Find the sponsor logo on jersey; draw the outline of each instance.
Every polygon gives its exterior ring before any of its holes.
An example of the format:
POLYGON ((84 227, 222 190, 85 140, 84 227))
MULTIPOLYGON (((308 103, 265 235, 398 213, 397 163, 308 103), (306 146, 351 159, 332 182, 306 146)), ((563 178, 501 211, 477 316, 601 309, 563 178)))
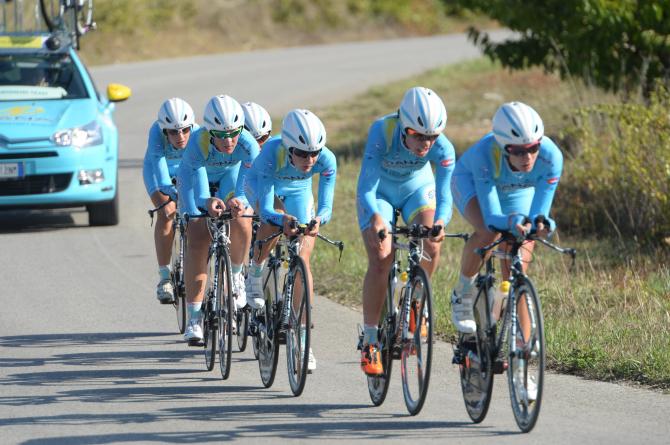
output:
POLYGON ((453 162, 455 160, 451 159, 445 159, 441 161, 440 164, 442 167, 446 167, 450 166, 453 162))
POLYGON ((548 184, 555 184, 559 181, 559 177, 552 177, 554 178, 549 178, 547 181, 548 184))
POLYGON ((334 174, 335 171, 333 169, 330 169, 323 171, 321 174, 326 177, 328 177, 334 174))

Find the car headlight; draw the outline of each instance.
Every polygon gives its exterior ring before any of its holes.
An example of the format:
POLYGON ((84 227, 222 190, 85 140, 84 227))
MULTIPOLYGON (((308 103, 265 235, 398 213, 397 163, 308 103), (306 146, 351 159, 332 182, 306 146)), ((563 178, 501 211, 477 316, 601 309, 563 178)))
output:
POLYGON ((72 146, 77 148, 81 148, 95 145, 99 145, 103 143, 102 129, 97 121, 93 121, 83 126, 64 130, 60 130, 53 134, 52 138, 54 143, 60 146, 72 146))

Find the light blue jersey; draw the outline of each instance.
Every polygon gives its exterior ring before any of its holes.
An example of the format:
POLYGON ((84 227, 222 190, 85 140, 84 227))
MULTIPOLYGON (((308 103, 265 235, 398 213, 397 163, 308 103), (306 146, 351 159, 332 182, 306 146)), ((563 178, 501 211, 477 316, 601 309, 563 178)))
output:
POLYGON ((324 147, 312 169, 308 172, 304 172, 294 167, 290 160, 289 150, 283 145, 279 136, 275 136, 265 143, 261 153, 254 162, 253 167, 246 178, 247 182, 246 187, 249 200, 256 206, 262 220, 277 225, 282 225, 284 215, 274 210, 274 196, 283 201, 287 213, 297 218, 300 223, 305 224, 309 223, 314 216, 320 217, 321 224, 325 224, 331 219, 335 187, 337 168, 335 156, 328 148, 324 147), (312 176, 319 173, 318 210, 314 212, 312 189, 312 176))
MULTIPOLYGON (((562 153, 552 140, 546 136, 542 138, 537 160, 532 170, 526 173, 511 170, 506 152, 496 143, 493 133, 489 133, 466 151, 458 160, 452 180, 452 191, 456 205, 462 214, 468 202, 474 197, 478 199, 484 221, 487 227, 503 230, 512 230, 516 221, 510 215, 525 215, 533 222, 539 214, 548 219, 554 195, 562 172, 563 162, 562 153)), ((549 220, 552 230, 556 224, 549 220)))
MULTIPOLYGON (((150 196, 158 190, 176 200, 176 189, 172 182, 172 178, 176 178, 179 164, 186 149, 178 149, 172 146, 156 121, 150 128, 148 142, 143 165, 143 176, 145 187, 150 196)), ((195 123, 191 130, 192 133, 200 127, 195 123)))
POLYGON ((449 185, 455 162, 455 153, 453 144, 441 133, 425 157, 416 156, 405 146, 397 114, 391 114, 376 120, 370 128, 358 182, 357 193, 357 207, 360 230, 368 229, 372 215, 378 213, 390 224, 393 217, 393 209, 401 209, 405 223, 412 221, 417 214, 426 209, 435 209, 434 221, 442 220, 445 227, 451 219, 452 211, 452 199, 449 185), (430 162, 435 167, 434 177, 430 162))
POLYGON ((259 147, 257 142, 247 130, 243 130, 238 139, 237 145, 231 154, 226 154, 218 151, 212 143, 210 135, 206 128, 202 128, 192 134, 187 146, 180 166, 178 175, 181 211, 194 215, 202 213, 199 208, 204 209, 210 194, 209 183, 215 184, 219 187, 216 196, 226 201, 233 197, 237 198, 247 203, 244 191, 244 180, 259 152, 259 147))

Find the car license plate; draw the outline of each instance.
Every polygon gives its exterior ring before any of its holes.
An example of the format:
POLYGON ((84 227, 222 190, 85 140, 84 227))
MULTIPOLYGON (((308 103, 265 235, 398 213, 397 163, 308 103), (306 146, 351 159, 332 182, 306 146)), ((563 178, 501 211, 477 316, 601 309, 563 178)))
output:
POLYGON ((4 179, 19 178, 23 177, 24 175, 23 163, 0 163, 0 179, 4 179))

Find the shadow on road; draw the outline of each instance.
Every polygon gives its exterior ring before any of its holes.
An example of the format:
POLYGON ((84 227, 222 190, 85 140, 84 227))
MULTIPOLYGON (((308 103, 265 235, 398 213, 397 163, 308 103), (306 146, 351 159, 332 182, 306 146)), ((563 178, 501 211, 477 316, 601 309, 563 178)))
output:
POLYGON ((71 214, 78 213, 87 213, 83 208, 73 208, 65 210, 61 209, 55 210, 48 209, 38 210, 6 210, 0 211, 0 234, 5 233, 24 233, 48 231, 63 229, 79 228, 88 227, 88 224, 77 224, 71 214))

